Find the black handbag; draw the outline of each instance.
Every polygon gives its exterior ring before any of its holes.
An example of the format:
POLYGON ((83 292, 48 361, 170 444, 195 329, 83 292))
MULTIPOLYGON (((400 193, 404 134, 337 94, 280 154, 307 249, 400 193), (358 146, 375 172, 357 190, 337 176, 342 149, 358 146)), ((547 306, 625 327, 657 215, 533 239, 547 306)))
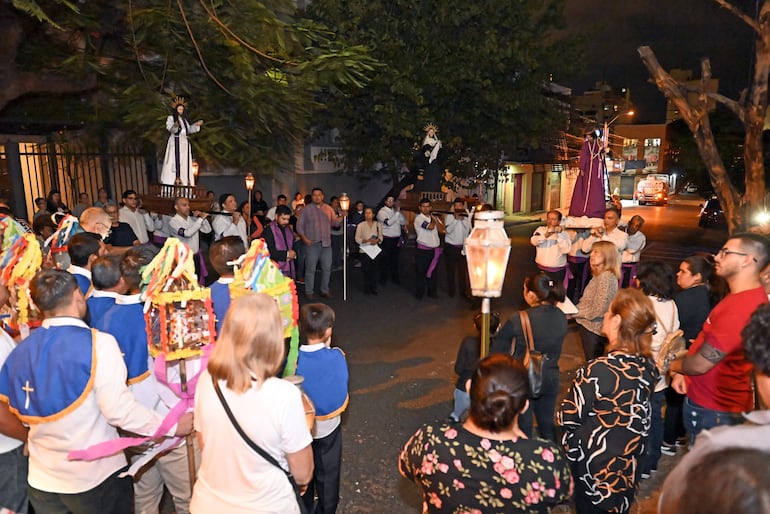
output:
POLYGON ((530 397, 536 399, 542 395, 543 383, 543 370, 545 362, 550 358, 545 354, 534 349, 534 343, 529 316, 527 312, 523 310, 519 311, 526 347, 526 352, 523 360, 523 364, 527 370, 530 387, 530 397))
POLYGON ((214 388, 221 403, 228 417, 238 433, 249 446, 258 454, 271 464, 278 468, 285 473, 294 491, 299 508, 301 514, 308 514, 308 513, 298 486, 291 472, 284 469, 275 458, 265 451, 246 435, 232 413, 223 395, 216 379, 212 377, 214 388))

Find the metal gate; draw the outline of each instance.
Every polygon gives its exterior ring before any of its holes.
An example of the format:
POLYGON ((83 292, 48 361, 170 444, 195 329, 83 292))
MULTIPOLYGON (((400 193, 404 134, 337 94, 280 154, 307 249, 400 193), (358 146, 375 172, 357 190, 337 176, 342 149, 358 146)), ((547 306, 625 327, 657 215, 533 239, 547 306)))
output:
POLYGON ((146 192, 148 181, 147 158, 139 145, 90 145, 78 142, 60 142, 40 141, 29 137, 25 140, 0 142, 0 193, 9 196, 15 214, 31 219, 36 209, 34 201, 37 197, 46 197, 52 189, 59 190, 63 202, 71 208, 76 204, 80 193, 87 193, 91 205, 97 198, 98 188, 105 188, 111 198, 117 202, 125 189, 133 189, 142 194, 146 192), (6 191, 5 182, 11 187, 6 191))

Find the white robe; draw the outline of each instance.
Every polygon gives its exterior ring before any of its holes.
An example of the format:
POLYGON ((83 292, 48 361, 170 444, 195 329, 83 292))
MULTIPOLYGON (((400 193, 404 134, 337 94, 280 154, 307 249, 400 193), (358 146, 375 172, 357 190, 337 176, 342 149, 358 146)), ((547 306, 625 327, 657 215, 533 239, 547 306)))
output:
POLYGON ((177 139, 178 143, 180 174, 180 178, 182 185, 195 186, 195 178, 192 171, 192 155, 188 135, 199 132, 200 130, 200 125, 191 124, 184 117, 180 118, 181 125, 181 129, 178 134, 175 134, 174 121, 173 116, 168 116, 166 123, 166 129, 171 133, 169 137, 160 177, 161 184, 174 185, 176 178, 176 163, 177 139))

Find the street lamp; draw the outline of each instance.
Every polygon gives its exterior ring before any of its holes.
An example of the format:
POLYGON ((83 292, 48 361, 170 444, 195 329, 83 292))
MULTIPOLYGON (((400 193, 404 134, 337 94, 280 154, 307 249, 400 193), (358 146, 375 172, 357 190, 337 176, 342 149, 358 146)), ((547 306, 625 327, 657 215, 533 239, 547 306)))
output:
POLYGON ((350 201, 349 196, 343 192, 339 198, 340 207, 343 212, 343 279, 343 300, 346 301, 347 297, 347 221, 347 217, 350 201))
POLYGON ((252 202, 252 191, 254 187, 255 183, 255 179, 252 173, 250 171, 245 178, 245 186, 248 192, 249 218, 247 222, 247 241, 250 241, 251 231, 250 227, 251 225, 251 220, 252 216, 251 212, 252 202))
POLYGON ((464 245, 467 261, 471 289, 474 296, 482 298, 481 359, 489 353, 490 337, 490 297, 500 297, 511 247, 510 239, 505 231, 503 221, 504 215, 503 211, 476 211, 475 216, 475 222, 473 230, 465 241, 464 245))

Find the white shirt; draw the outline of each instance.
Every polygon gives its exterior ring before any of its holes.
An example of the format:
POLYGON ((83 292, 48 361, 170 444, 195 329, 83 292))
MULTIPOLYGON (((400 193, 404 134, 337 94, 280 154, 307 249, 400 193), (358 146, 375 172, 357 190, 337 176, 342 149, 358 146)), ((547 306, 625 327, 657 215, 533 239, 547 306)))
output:
POLYGON ((590 254, 593 244, 598 241, 610 241, 617 247, 619 258, 627 246, 628 234, 617 227, 610 232, 606 232, 599 238, 594 236, 590 236, 583 241, 582 247, 582 251, 587 254, 590 254))
POLYGON ((237 224, 233 223, 233 218, 230 216, 214 214, 211 225, 214 232, 214 239, 218 240, 226 236, 236 236, 241 237, 247 249, 249 248, 246 228, 246 224, 242 217, 239 220, 237 224))
POLYGON ((382 227, 383 237, 401 237, 402 229, 401 227, 406 225, 406 220, 400 212, 384 205, 377 213, 377 220, 381 223, 382 227))
MULTIPOLYGON (((70 451, 83 449, 118 437, 115 425, 138 434, 152 435, 162 422, 161 416, 137 402, 126 386, 127 373, 121 352, 113 336, 98 331, 93 349, 96 355, 93 388, 77 408, 56 421, 31 425, 29 433, 29 485, 43 491, 67 494, 81 493, 94 488, 126 464, 125 456, 121 453, 92 461, 68 460, 67 455, 70 451)), ((88 328, 82 320, 62 317, 43 320, 43 327, 70 325, 88 328)), ((172 434, 177 430, 175 425, 168 433, 172 434)))
POLYGON ((465 217, 456 218, 453 214, 446 215, 445 220, 446 233, 445 236, 445 243, 454 246, 462 246, 470 233, 471 229, 471 219, 470 214, 466 213, 465 217))
MULTIPOLYGON (((15 342, 5 330, 0 329, 0 368, 4 364, 7 358, 16 346, 15 342)), ((0 454, 6 453, 22 445, 22 441, 0 434, 0 454)))
MULTIPOLYGON (((655 311, 657 327, 656 331, 652 336, 651 349, 653 356, 653 362, 657 359, 658 354, 668 334, 679 329, 680 325, 678 311, 676 304, 673 300, 661 300, 653 296, 648 296, 652 302, 655 311)), ((661 376, 659 381, 655 386, 655 392, 663 391, 666 387, 666 376, 661 376)))
POLYGON ((80 275, 86 277, 90 281, 92 281, 92 275, 91 271, 83 267, 72 264, 66 270, 71 274, 76 275, 80 275))
POLYGON ((169 221, 170 237, 175 237, 179 239, 189 247, 192 253, 196 253, 200 250, 199 233, 210 233, 212 229, 207 219, 190 216, 184 218, 178 213, 169 221))
POLYGON ((626 249, 622 253, 622 263, 639 263, 641 252, 646 246, 646 237, 640 230, 635 233, 628 236, 626 249))
POLYGON ((130 225, 141 245, 149 241, 148 231, 154 231, 155 229, 154 223, 146 213, 141 213, 138 209, 133 211, 124 205, 119 211, 119 218, 121 222, 124 222, 130 225))
POLYGON ((580 230, 568 229, 567 232, 570 238, 571 242, 571 246, 568 255, 574 257, 587 257, 588 255, 582 251, 582 245, 585 239, 591 233, 587 230, 580 230))
POLYGON ((432 218, 421 213, 420 213, 415 217, 414 226, 417 237, 417 243, 433 248, 437 248, 440 244, 440 240, 437 228, 429 229, 425 228, 433 221, 432 218))
MULTIPOLYGON (((208 371, 204 371, 197 383, 194 422, 203 443, 199 472, 190 507, 191 512, 239 514, 266 513, 294 514, 299 512, 295 495, 284 473, 263 459, 245 443, 225 414, 215 391, 208 371)), ((251 388, 241 394, 230 391, 222 380, 218 383, 234 416, 248 437, 276 459, 284 469, 289 469, 285 454, 298 452, 311 444, 312 438, 307 426, 299 389, 287 381, 270 377, 259 388, 254 381, 251 388)))
POLYGON ((548 226, 543 226, 537 228, 530 240, 531 244, 536 247, 536 255, 535 262, 541 266, 557 268, 566 266, 566 256, 570 252, 571 244, 570 238, 566 231, 551 234, 546 237, 545 235, 548 231, 548 226))

